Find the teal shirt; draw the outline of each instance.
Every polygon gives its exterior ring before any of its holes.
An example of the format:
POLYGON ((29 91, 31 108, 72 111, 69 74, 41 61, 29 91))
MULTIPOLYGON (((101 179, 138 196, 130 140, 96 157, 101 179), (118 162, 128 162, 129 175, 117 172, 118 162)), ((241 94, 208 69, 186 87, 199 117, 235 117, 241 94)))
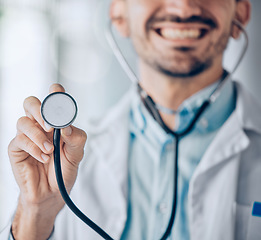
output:
MULTIPOLYGON (((175 147, 175 138, 171 135, 166 133, 154 120, 142 104, 138 95, 133 101, 130 114, 130 140, 129 165, 128 212, 126 225, 122 235, 121 240, 159 240, 166 230, 171 214, 173 198, 173 183, 175 147)), ((188 135, 182 138, 179 145, 178 180, 178 192, 177 209, 175 221, 170 238, 174 240, 190 240, 188 212, 188 195, 189 183, 194 171, 209 145, 217 133, 219 129, 228 118, 235 108, 236 98, 236 93, 232 81, 228 81, 217 101, 210 106, 198 121, 193 131, 188 135)), ((205 99, 207 99, 217 85, 217 82, 197 93, 185 101, 180 107, 177 116, 175 131, 181 131, 186 128, 205 99)))

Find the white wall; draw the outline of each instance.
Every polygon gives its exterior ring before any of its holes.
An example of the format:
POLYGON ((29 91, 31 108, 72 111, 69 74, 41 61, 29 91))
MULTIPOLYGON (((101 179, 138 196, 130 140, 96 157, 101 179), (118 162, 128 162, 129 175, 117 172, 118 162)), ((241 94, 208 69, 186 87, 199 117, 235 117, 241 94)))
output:
MULTIPOLYGON (((261 29, 260 25, 261 21, 261 13, 260 15, 261 7, 261 0, 251 0, 252 6, 252 19, 247 27, 247 31, 249 36, 249 47, 247 53, 240 66, 234 75, 234 78, 238 80, 246 86, 256 97, 261 103, 260 93, 261 89, 261 49, 260 45, 261 41, 261 29)), ((235 43, 228 49, 228 53, 226 57, 226 65, 231 66, 235 61, 236 56, 238 56, 239 49, 242 47, 242 38, 239 43, 235 43)))
MULTIPOLYGON (((112 54, 105 40, 104 33, 108 11, 109 0, 65 0, 52 4, 56 1, 24 0, 5 0, 6 6, 0 5, 5 10, 0 25, 0 148, 0 230, 4 225, 8 217, 15 207, 18 190, 13 178, 8 160, 7 151, 8 144, 15 135, 15 127, 17 119, 23 114, 22 104, 24 98, 30 95, 36 95, 41 99, 47 94, 50 83, 56 81, 63 83, 66 88, 77 100, 79 107, 79 119, 103 114, 109 107, 116 102, 129 86, 129 81, 112 54), (47 9, 52 10, 47 14, 47 9)), ((234 77, 241 80, 257 97, 261 101, 259 94, 261 87, 261 49, 259 44, 261 40, 261 16, 259 12, 261 8, 261 0, 253 0, 253 20, 247 29, 250 36, 250 45, 247 55, 234 77)), ((123 41, 118 38, 120 44, 124 49, 125 54, 135 67, 135 55, 128 41, 123 41)), ((232 66, 241 43, 239 42, 230 47, 226 60, 226 65, 232 66)))
POLYGON ((48 88, 53 78, 52 64, 50 64, 51 55, 48 23, 47 23, 44 15, 40 11, 24 8, 17 8, 13 7, 6 7, 4 14, 0 23, 0 72, 1 76, 0 93, 0 181, 0 229, 6 224, 7 218, 13 211, 15 206, 18 193, 18 188, 15 183, 12 173, 8 158, 7 151, 8 144, 16 133, 16 122, 18 118, 24 114, 23 109, 23 100, 28 96, 35 95, 41 98, 48 93, 48 88))

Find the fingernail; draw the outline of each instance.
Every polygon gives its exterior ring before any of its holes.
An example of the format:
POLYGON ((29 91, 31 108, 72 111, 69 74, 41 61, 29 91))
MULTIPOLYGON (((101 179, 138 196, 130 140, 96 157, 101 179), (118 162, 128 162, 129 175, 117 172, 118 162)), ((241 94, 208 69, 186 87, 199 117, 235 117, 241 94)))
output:
POLYGON ((50 142, 46 141, 45 143, 44 141, 44 146, 47 151, 49 152, 53 147, 53 146, 50 142))
POLYGON ((47 155, 42 153, 41 156, 44 161, 46 162, 51 158, 47 155))
POLYGON ((52 128, 48 123, 44 122, 44 125, 47 131, 48 131, 52 128))
POLYGON ((67 127, 63 129, 62 130, 64 135, 66 136, 70 136, 72 133, 72 129, 69 125, 69 127, 67 127))

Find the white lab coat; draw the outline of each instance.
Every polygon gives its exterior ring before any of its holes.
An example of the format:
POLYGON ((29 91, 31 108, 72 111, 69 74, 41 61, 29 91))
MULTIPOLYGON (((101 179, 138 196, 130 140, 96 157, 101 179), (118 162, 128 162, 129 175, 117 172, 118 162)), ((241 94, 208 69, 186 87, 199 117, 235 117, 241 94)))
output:
MULTIPOLYGON (((190 220, 189 224, 191 235, 191 240, 261 240, 261 217, 255 217, 251 215, 253 202, 261 202, 261 108, 247 91, 236 82, 238 96, 236 109, 222 127, 204 155, 194 173, 190 183, 188 198, 188 208, 190 220)), ((89 136, 87 144, 88 148, 85 159, 81 164, 77 180, 72 192, 71 196, 80 209, 106 231, 115 239, 119 239, 124 228, 127 215, 127 167, 129 136, 128 127, 131 94, 128 94, 110 113, 105 119, 98 124, 90 126, 87 132, 89 136)), ((62 240, 101 239, 98 235, 86 226, 65 207, 60 213, 56 220, 54 235, 51 239, 62 240)), ((0 239, 7 240, 10 228, 10 224, 0 235, 0 239)))

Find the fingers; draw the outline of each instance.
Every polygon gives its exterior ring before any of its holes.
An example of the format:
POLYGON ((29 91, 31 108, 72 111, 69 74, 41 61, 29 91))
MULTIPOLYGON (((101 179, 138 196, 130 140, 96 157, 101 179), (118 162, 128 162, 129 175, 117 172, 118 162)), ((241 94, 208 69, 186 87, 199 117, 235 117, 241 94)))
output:
POLYGON ((51 154, 52 153, 54 148, 52 143, 49 140, 45 133, 38 127, 36 125, 32 120, 27 117, 23 117, 18 120, 17 125, 18 135, 17 133, 16 141, 17 147, 24 151, 28 153, 39 161, 40 161, 45 163, 49 161, 49 154, 51 154))
POLYGON ((65 90, 63 86, 59 84, 55 83, 56 84, 52 84, 49 90, 49 93, 60 92, 65 92, 65 90))
MULTIPOLYGON (((24 104, 24 108, 26 115, 27 116, 32 120, 34 120, 39 123, 40 126, 47 132, 51 132, 53 129, 49 125, 45 123, 41 115, 41 103, 39 99, 35 97, 29 97, 25 99, 24 104)), ((53 84, 50 88, 50 93, 57 92, 65 92, 64 88, 59 84, 53 84)))
POLYGON ((41 115, 40 111, 41 107, 41 103, 39 99, 35 97, 29 97, 25 99, 24 104, 23 104, 26 115, 28 117, 32 120, 33 120, 39 123, 39 124, 44 130, 48 132, 52 131, 52 129, 50 126, 46 125, 41 115))
MULTIPOLYGON (((48 162, 49 158, 47 156, 53 152, 53 145, 48 139, 45 132, 52 132, 53 129, 45 123, 41 115, 40 108, 41 110, 41 104, 40 100, 35 97, 28 97, 24 102, 24 107, 27 117, 20 118, 17 124, 18 133, 17 142, 17 146, 23 150, 28 153, 39 161, 44 162, 48 162), (35 123, 36 121, 39 126, 39 128, 35 123)), ((64 154, 68 161, 76 165, 80 162, 83 156, 84 148, 87 138, 87 136, 85 132, 77 128, 71 126, 61 130, 64 152, 64 154)), ((50 88, 50 93, 57 92, 65 92, 64 88, 59 84, 53 84, 50 88)))
POLYGON ((62 129, 61 132, 62 138, 65 143, 73 149, 79 148, 83 148, 85 144, 87 139, 87 135, 84 131, 73 126, 69 126, 69 127, 62 129))
MULTIPOLYGON (((35 159, 44 164, 49 162, 50 158, 50 156, 42 151, 34 142, 25 135, 23 134, 18 134, 14 140, 14 146, 12 150, 11 148, 11 151, 16 152, 24 151, 24 152, 28 153, 28 157, 29 155, 31 156, 35 159)), ((23 161, 27 159, 17 158, 12 158, 16 163, 20 161, 19 160, 23 161)))
POLYGON ((87 134, 82 130, 72 126, 70 126, 66 128, 61 130, 61 136, 64 143, 64 152, 66 156, 67 159, 73 164, 74 164, 78 165, 81 160, 82 160, 84 152, 84 146, 86 142, 87 138, 87 134))

